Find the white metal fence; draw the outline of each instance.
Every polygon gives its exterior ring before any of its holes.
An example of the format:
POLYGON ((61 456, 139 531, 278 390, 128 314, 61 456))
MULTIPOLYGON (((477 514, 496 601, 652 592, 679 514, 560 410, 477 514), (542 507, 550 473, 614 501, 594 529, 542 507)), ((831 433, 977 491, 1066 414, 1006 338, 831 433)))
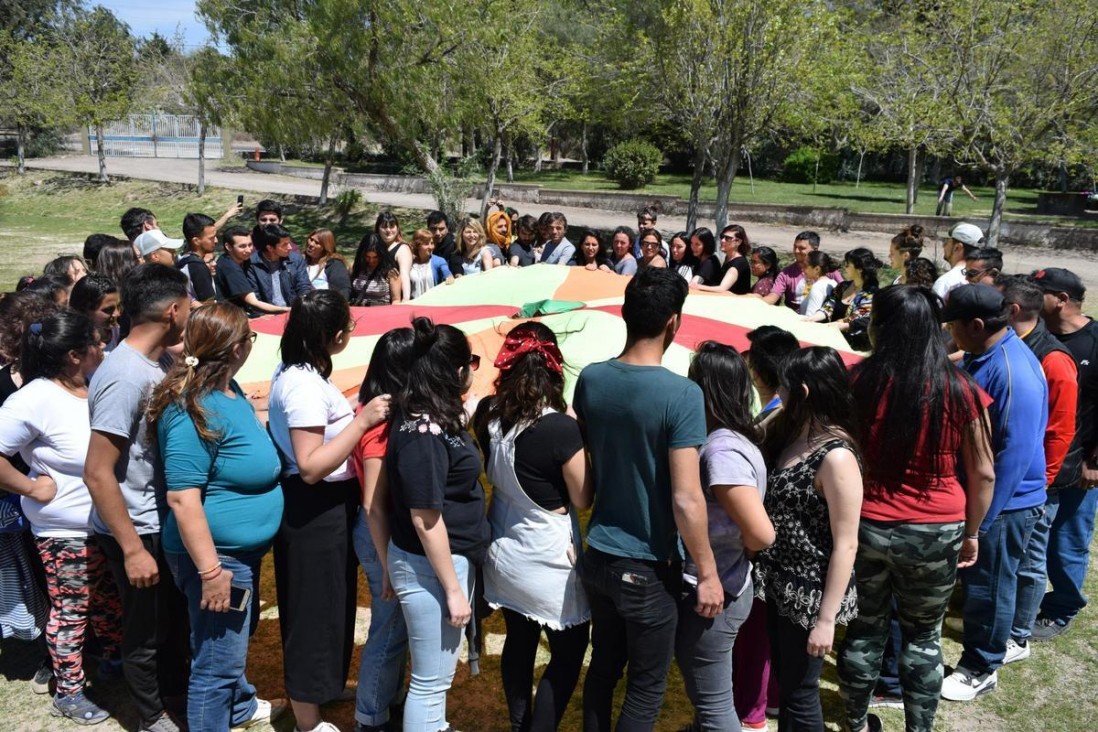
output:
MULTIPOLYGON (((104 129, 104 149, 107 156, 129 157, 198 158, 199 126, 198 120, 194 116, 153 113, 130 115, 126 118, 107 124, 104 129)), ((205 155, 208 159, 221 157, 221 129, 212 126, 207 129, 205 155)), ((99 153, 94 127, 88 127, 88 136, 91 154, 99 153)))

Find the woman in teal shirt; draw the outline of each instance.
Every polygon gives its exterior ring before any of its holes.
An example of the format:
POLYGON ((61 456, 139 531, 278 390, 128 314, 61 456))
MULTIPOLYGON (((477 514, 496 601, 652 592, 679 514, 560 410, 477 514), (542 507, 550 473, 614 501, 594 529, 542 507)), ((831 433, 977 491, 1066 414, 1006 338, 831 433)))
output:
POLYGON ((163 545, 175 582, 186 596, 191 628, 192 662, 187 705, 188 726, 194 732, 217 732, 271 718, 271 703, 256 698, 256 690, 244 676, 250 627, 258 612, 259 562, 270 546, 281 521, 284 500, 279 482, 281 464, 275 447, 234 378, 250 353, 255 336, 243 311, 232 304, 212 304, 193 311, 187 325, 183 355, 154 392, 149 407, 150 426, 155 428, 164 467, 167 503, 171 510, 163 526, 163 545))

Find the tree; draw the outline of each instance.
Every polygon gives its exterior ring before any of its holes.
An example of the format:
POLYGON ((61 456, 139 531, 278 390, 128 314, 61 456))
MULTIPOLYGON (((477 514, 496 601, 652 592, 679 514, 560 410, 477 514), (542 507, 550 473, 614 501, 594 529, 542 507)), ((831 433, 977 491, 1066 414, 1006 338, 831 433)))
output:
POLYGON ((65 102, 60 60, 57 48, 51 43, 17 38, 9 31, 0 31, 0 58, 4 59, 0 67, 0 97, 3 101, 0 117, 16 129, 17 172, 21 175, 25 174, 25 148, 31 130, 65 125, 72 120, 65 102))
POLYGON ((827 52, 837 34, 837 15, 821 0, 746 0, 734 4, 720 0, 662 0, 659 13, 637 31, 647 33, 651 44, 652 92, 683 127, 693 151, 695 172, 692 184, 689 219, 693 220, 702 179, 700 170, 707 156, 714 161, 718 182, 716 220, 718 229, 726 224, 729 195, 745 149, 788 120, 799 109, 813 114, 811 90, 838 77, 838 67, 827 52))
POLYGON ((83 124, 94 127, 98 146, 99 182, 108 182, 106 167, 103 129, 106 123, 122 117, 131 110, 138 71, 135 56, 135 42, 126 25, 118 20, 110 11, 98 6, 91 11, 78 10, 60 26, 58 35, 67 87, 68 102, 76 119, 83 124))
POLYGON ((943 68, 937 85, 960 128, 956 155, 988 172, 995 181, 995 196, 987 238, 990 246, 997 244, 1011 176, 1029 162, 1057 162, 1081 144, 1098 108, 1098 17, 1087 4, 1063 0, 956 0, 927 10, 928 23, 952 52, 950 63, 943 68))
POLYGON ((187 58, 188 73, 184 96, 190 110, 199 122, 199 151, 198 196, 205 193, 205 146, 208 129, 211 125, 224 126, 233 116, 235 92, 237 81, 230 59, 222 55, 213 46, 205 46, 187 58))

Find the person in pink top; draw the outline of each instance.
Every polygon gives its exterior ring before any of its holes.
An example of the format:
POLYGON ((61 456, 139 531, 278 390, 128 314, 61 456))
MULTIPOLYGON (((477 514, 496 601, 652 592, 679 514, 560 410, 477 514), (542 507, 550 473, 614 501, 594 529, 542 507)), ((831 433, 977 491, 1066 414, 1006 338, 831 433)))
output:
MULTIPOLYGON (((818 250, 820 246, 820 237, 815 231, 802 231, 795 237, 793 248, 794 263, 781 270, 777 277, 771 290, 763 299, 770 304, 778 304, 781 300, 789 308, 798 311, 802 302, 807 295, 806 280, 803 268, 808 255, 811 251, 818 250)), ((838 282, 842 281, 841 273, 834 271, 825 275, 838 282)))

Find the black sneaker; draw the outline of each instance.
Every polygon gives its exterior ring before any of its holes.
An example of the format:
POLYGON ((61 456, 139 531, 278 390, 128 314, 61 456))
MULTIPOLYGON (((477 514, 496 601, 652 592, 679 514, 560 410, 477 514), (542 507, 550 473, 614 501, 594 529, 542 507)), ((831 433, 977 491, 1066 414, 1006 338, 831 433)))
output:
POLYGON ((82 725, 94 725, 102 722, 109 718, 109 713, 87 698, 81 690, 73 694, 55 697, 51 711, 52 716, 64 717, 82 725))
POLYGON ((30 686, 33 693, 38 694, 47 694, 50 690, 50 684, 53 679, 52 667, 48 658, 39 666, 30 682, 30 686))
POLYGON ((1031 640, 1038 642, 1044 642, 1049 641, 1059 636, 1068 630, 1070 622, 1063 622, 1049 618, 1043 617, 1037 619, 1031 632, 1031 640))
POLYGON ((883 724, 881 720, 877 715, 871 713, 867 715, 867 723, 865 728, 865 732, 883 732, 883 724))

